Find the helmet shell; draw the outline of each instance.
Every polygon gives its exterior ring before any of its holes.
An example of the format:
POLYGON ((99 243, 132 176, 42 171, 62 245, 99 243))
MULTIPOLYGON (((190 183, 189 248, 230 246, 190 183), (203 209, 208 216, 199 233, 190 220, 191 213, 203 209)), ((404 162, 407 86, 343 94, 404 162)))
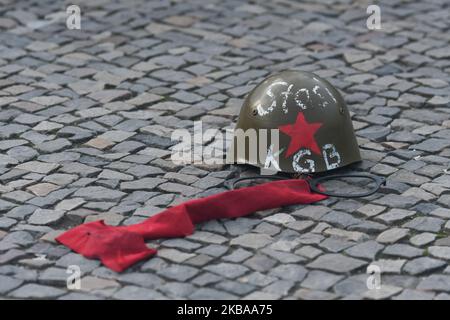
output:
POLYGON ((342 167, 361 160, 360 154, 351 119, 346 104, 339 92, 327 81, 312 73, 297 71, 284 71, 270 76, 257 85, 246 97, 240 112, 231 146, 232 150, 231 156, 235 163, 245 163, 265 168, 271 162, 271 168, 280 171, 291 173, 302 173, 323 172, 342 167), (248 140, 238 140, 236 132, 241 129, 245 132, 249 129, 257 129, 257 146, 259 157, 249 157, 250 144, 256 143, 248 140), (279 151, 272 150, 273 144, 272 137, 269 133, 271 129, 278 129, 279 137, 279 151), (264 141, 260 141, 264 130, 259 129, 267 129, 267 134, 264 141), (267 161, 270 156, 272 160, 274 153, 277 157, 275 161, 267 161), (236 152, 239 148, 246 152, 236 152))

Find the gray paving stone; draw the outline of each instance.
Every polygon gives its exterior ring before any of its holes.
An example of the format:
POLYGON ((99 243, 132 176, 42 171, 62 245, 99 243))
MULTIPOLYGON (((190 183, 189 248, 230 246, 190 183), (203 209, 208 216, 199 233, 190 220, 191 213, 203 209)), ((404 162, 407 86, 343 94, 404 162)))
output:
POLYGON ((262 272, 266 272, 270 270, 275 266, 277 262, 273 259, 265 255, 259 254, 258 255, 254 255, 254 256, 247 260, 246 260, 244 264, 254 270, 262 272))
POLYGON ((405 289, 402 293, 392 298, 395 300, 432 300, 435 295, 434 293, 423 291, 407 289, 405 289))
POLYGON ((27 284, 10 293, 10 296, 14 298, 25 299, 37 298, 40 299, 47 299, 59 297, 65 293, 65 291, 53 287, 36 284, 27 284))
POLYGON ((5 194, 3 196, 5 199, 14 201, 18 202, 23 203, 30 199, 34 197, 33 195, 27 192, 18 190, 17 191, 13 191, 5 194))
POLYGON ((354 225, 360 222, 361 221, 355 218, 351 215, 343 212, 333 211, 332 211, 321 218, 321 221, 327 222, 331 224, 346 228, 352 225, 354 225))
POLYGON ((322 251, 318 249, 311 246, 303 246, 294 252, 297 254, 307 258, 312 259, 316 257, 322 253, 322 251))
POLYGON ((63 296, 59 297, 58 300, 98 300, 102 300, 105 299, 101 297, 88 294, 80 293, 73 292, 63 296))
POLYGON ((390 224, 414 216, 416 213, 414 211, 402 209, 391 209, 391 210, 376 217, 376 219, 384 223, 390 224))
POLYGON ((214 289, 206 288, 202 288, 198 290, 197 290, 192 294, 188 297, 191 299, 196 300, 232 300, 237 298, 237 296, 221 291, 214 289))
POLYGON ((399 182, 409 184, 416 186, 419 186, 429 181, 429 178, 423 177, 406 170, 403 170, 403 169, 396 172, 390 176, 390 178, 399 182))
POLYGON ((410 242, 415 246, 423 246, 428 244, 434 241, 436 237, 436 235, 432 233, 425 232, 416 235, 410 238, 410 242))
POLYGON ((252 253, 246 250, 239 248, 238 249, 233 251, 229 254, 223 257, 224 260, 236 263, 241 262, 251 256, 252 256, 252 253))
POLYGON ((394 244, 387 247, 386 248, 383 252, 383 253, 388 255, 400 257, 407 258, 411 259, 412 258, 421 256, 423 254, 423 250, 404 244, 394 244))
POLYGON ((427 290, 444 291, 448 291, 450 287, 450 276, 444 275, 433 274, 425 278, 418 284, 417 289, 422 290, 427 290))
POLYGON ((16 279, 12 277, 0 275, 0 294, 5 294, 10 291, 20 286, 23 282, 22 280, 16 279))
POLYGON ((335 293, 341 296, 345 296, 363 294, 367 291, 367 274, 359 274, 361 275, 356 275, 346 278, 334 285, 333 289, 335 293))
POLYGON ((379 141, 388 136, 390 132, 391 132, 389 128, 380 126, 372 126, 358 131, 358 135, 362 136, 368 139, 376 141, 379 141))
POLYGON ((391 273, 396 274, 400 273, 406 261, 405 259, 379 259, 370 264, 372 264, 379 267, 381 271, 383 274, 387 274, 391 273))
POLYGON ((167 182, 159 185, 158 188, 166 192, 180 193, 181 194, 188 197, 196 194, 200 192, 202 190, 197 188, 196 188, 176 183, 167 182))
POLYGON ((33 236, 28 232, 26 231, 15 231, 9 233, 2 238, 2 243, 5 244, 12 244, 26 246, 31 244, 34 240, 33 236))
POLYGON ((373 260, 377 254, 377 253, 381 251, 384 247, 385 246, 381 245, 375 241, 368 241, 361 243, 354 246, 344 251, 348 254, 353 257, 359 258, 363 258, 373 260))
POLYGON ((126 300, 156 300, 165 299, 165 297, 160 293, 154 290, 150 289, 143 288, 135 286, 126 286, 116 292, 113 297, 117 299, 126 300))
POLYGON ((5 155, 0 155, 0 165, 5 165, 3 166, 12 165, 18 164, 18 161, 15 159, 9 156, 5 155))
POLYGON ((441 238, 437 240, 436 240, 434 244, 440 246, 448 246, 450 243, 450 237, 443 237, 441 238))
POLYGON ((415 198, 411 197, 407 197, 399 195, 390 194, 385 196, 381 198, 374 201, 377 205, 378 204, 395 208, 406 209, 416 204, 419 200, 415 198))
POLYGON ((233 279, 237 277, 241 276, 249 270, 249 269, 243 266, 235 264, 225 263, 219 263, 221 264, 208 266, 204 268, 206 270, 212 272, 230 279, 233 279))
POLYGON ((257 249, 263 247, 267 245, 273 241, 271 237, 267 235, 261 234, 253 234, 249 233, 251 234, 245 234, 236 238, 232 239, 230 242, 231 245, 236 245, 252 249, 257 249))
POLYGON ((432 271, 439 268, 443 267, 446 263, 443 261, 426 257, 420 257, 415 259, 408 262, 404 267, 404 271, 405 271, 410 274, 417 275, 426 272, 432 271))
POLYGON ((427 249, 430 254, 435 257, 446 260, 450 260, 450 247, 446 246, 431 246, 427 248, 427 249))
POLYGON ((93 187, 88 187, 81 189, 80 189, 73 194, 74 197, 77 197, 82 198, 86 200, 108 200, 115 201, 119 200, 126 195, 124 194, 126 193, 115 190, 113 190, 106 188, 98 186, 91 186, 93 187))
POLYGON ((178 265, 173 265, 162 270, 158 271, 158 275, 167 278, 178 281, 185 281, 193 277, 197 274, 198 274, 199 270, 196 269, 191 267, 178 265))
POLYGON ((250 285, 234 281, 225 281, 217 283, 216 287, 219 289, 227 291, 240 296, 245 295, 255 290, 255 287, 250 285))
POLYGON ((82 256, 75 253, 68 253, 56 261, 56 266, 68 268, 67 267, 71 265, 76 265, 80 267, 80 270, 82 274, 90 272, 96 268, 100 265, 100 262, 96 260, 92 260, 85 258, 82 256))
POLYGON ((366 216, 371 217, 379 214, 383 212, 386 208, 386 207, 374 205, 372 204, 367 204, 357 209, 358 212, 363 214, 366 216))
POLYGON ((295 297, 299 298, 303 300, 332 300, 338 298, 335 294, 328 292, 311 290, 307 289, 300 289, 294 293, 295 297))
POLYGON ((437 294, 434 299, 435 300, 449 300, 450 298, 448 294, 444 293, 439 293, 441 294, 437 294))
POLYGON ((223 183, 223 179, 219 179, 211 176, 207 176, 207 177, 202 178, 193 183, 192 186, 197 188, 204 189, 205 189, 218 186, 223 183))
POLYGON ((51 141, 44 142, 37 145, 36 144, 36 148, 42 152, 47 153, 52 153, 63 150, 67 147, 71 146, 71 144, 68 139, 61 138, 60 139, 56 139, 51 141))
POLYGON ((156 178, 144 178, 142 179, 130 182, 124 182, 120 184, 121 191, 122 190, 128 191, 131 190, 146 190, 153 191, 157 186, 162 184, 165 180, 164 179, 156 178))
POLYGON ((26 144, 27 144, 27 141, 22 139, 11 139, 13 140, 8 140, 0 141, 0 150, 5 151, 3 150, 8 150, 12 148, 26 144))
POLYGON ((280 280, 271 284, 265 288, 264 289, 265 292, 271 293, 280 296, 286 296, 289 292, 292 287, 294 287, 294 283, 291 282, 293 281, 284 280, 280 280))
POLYGON ((221 256, 228 251, 228 247, 227 246, 212 244, 197 250, 198 253, 205 254, 211 256, 217 257, 221 256))
POLYGON ((186 260, 195 256, 195 254, 185 253, 178 250, 172 249, 162 249, 158 251, 158 255, 163 258, 167 259, 174 262, 180 263, 186 260))
POLYGON ((58 222, 64 215, 64 211, 60 210, 55 210, 41 209, 39 208, 29 217, 28 222, 32 224, 39 225, 47 225, 58 222))
MULTIPOLYGON (((44 155, 39 156, 38 159, 47 162, 63 163, 66 162, 75 161, 79 160, 81 156, 78 153, 74 152, 62 151, 64 152, 55 153, 44 155)), ((68 168, 63 166, 63 170, 67 170, 68 168)), ((85 169, 90 169, 88 168, 82 167, 85 169)), ((94 168, 90 168, 91 170, 94 168)))
POLYGON ((282 264, 284 265, 280 265, 277 267, 272 269, 269 273, 269 275, 275 277, 287 280, 298 282, 302 281, 305 277, 307 273, 307 270, 303 267, 299 265, 293 264, 282 264))
POLYGON ((15 207, 15 204, 11 202, 3 200, 0 199, 0 211, 4 211, 9 210, 15 207))
POLYGON ((448 140, 442 139, 433 138, 426 140, 416 145, 412 145, 411 148, 416 148, 414 149, 430 152, 436 152, 441 150, 450 146, 450 142, 448 140))
POLYGON ((9 149, 7 152, 8 155, 13 158, 19 161, 20 162, 27 161, 32 159, 38 155, 37 151, 27 146, 19 146, 9 149))
POLYGON ((210 256, 202 254, 200 254, 186 261, 186 264, 196 267, 202 267, 210 263, 214 258, 210 256))
POLYGON ((327 290, 344 277, 326 272, 312 270, 301 284, 301 286, 310 289, 323 291, 327 290))
POLYGON ((259 272, 254 272, 246 276, 239 278, 239 281, 244 283, 248 283, 257 286, 266 286, 271 283, 275 281, 277 278, 273 276, 265 275, 259 272))
POLYGON ((378 300, 382 299, 386 299, 399 293, 402 291, 402 288, 395 286, 385 285, 381 285, 381 289, 369 290, 364 293, 364 297, 370 299, 378 300))
POLYGON ((194 292, 196 288, 193 285, 185 283, 176 282, 173 282, 165 284, 159 288, 163 293, 169 297, 177 298, 189 296, 193 291, 194 292))
MULTIPOLYGON (((388 19, 402 21, 384 37, 368 37, 370 30, 345 27, 366 17, 364 10, 354 10, 355 2, 318 1, 314 6, 327 9, 327 14, 290 0, 282 5, 243 2, 235 6, 215 0, 208 6, 196 1, 150 3, 138 0, 135 7, 121 0, 114 5, 94 3, 101 16, 74 38, 64 30, 39 19, 55 12, 46 2, 24 7, 12 2, 0 23, 3 36, 0 49, 0 158, 0 276, 23 283, 4 292, 0 283, 0 298, 16 298, 11 294, 31 285, 43 286, 43 297, 26 291, 23 298, 90 299, 332 299, 448 299, 447 270, 450 222, 449 174, 450 140, 448 58, 446 3, 427 4, 390 2, 382 5, 388 19), (316 204, 301 204, 259 212, 248 217, 212 221, 199 225, 195 234, 183 239, 160 239, 149 244, 159 248, 160 258, 155 257, 119 275, 53 242, 56 234, 75 225, 102 218, 113 225, 134 223, 183 201, 225 191, 229 178, 253 174, 252 168, 225 165, 178 165, 171 162, 172 132, 179 127, 191 131, 194 121, 203 120, 203 129, 233 128, 246 94, 270 73, 300 67, 330 81, 340 90, 348 106, 364 161, 352 169, 385 176, 388 182, 378 193, 367 198, 346 200, 331 197, 316 204), (81 264, 90 292, 66 292, 63 272, 69 264, 81 264), (382 267, 383 290, 367 290, 365 266, 370 263, 382 267), (50 216, 47 224, 32 224, 36 210, 63 211, 61 218, 50 216), (247 269, 231 280, 204 270, 212 266, 223 268, 226 273, 247 269), (138 10, 151 13, 152 23, 138 17, 138 10), (51 31, 52 37, 43 39, 41 31, 51 31), (296 282, 285 275, 299 276, 302 282, 296 282), (417 33, 410 25, 425 30, 417 33), (38 261, 33 255, 48 256, 38 261), (168 276, 156 274, 168 269, 168 276), (51 275, 56 268, 61 275, 51 275)), ((220 149, 222 144, 211 141, 210 146, 220 149)))
POLYGON ((286 225, 295 221, 296 221, 295 218, 288 214, 284 213, 277 213, 277 214, 264 218, 263 220, 277 224, 279 224, 286 225))
POLYGON ((409 234, 409 230, 404 228, 392 228, 380 233, 376 239, 376 240, 381 243, 387 243, 385 244, 395 243, 404 238, 409 234))
POLYGON ((437 232, 440 230, 444 222, 444 220, 438 218, 428 217, 417 217, 411 221, 406 223, 402 226, 413 229, 418 231, 437 232))
POLYGON ((35 161, 30 161, 32 162, 28 162, 18 165, 17 168, 23 170, 37 173, 46 174, 56 169, 59 165, 57 164, 51 163, 47 163, 35 161))
POLYGON ((50 267, 43 271, 39 276, 39 281, 43 284, 47 285, 62 286, 66 284, 67 282, 68 277, 69 273, 66 273, 66 269, 50 267))
POLYGON ((166 247, 172 247, 180 249, 190 250, 194 250, 200 247, 201 247, 201 245, 197 243, 188 240, 182 239, 168 239, 170 240, 165 240, 162 244, 166 247))
POLYGON ((226 238, 220 235, 208 232, 200 231, 198 231, 188 237, 188 239, 191 239, 197 241, 215 244, 221 244, 226 242, 227 240, 226 238))
POLYGON ((90 166, 80 163, 66 163, 68 164, 64 164, 60 170, 64 173, 71 174, 78 174, 82 176, 86 176, 93 175, 101 171, 101 169, 90 166))
POLYGON ((5 217, 1 218, 0 219, 0 229, 8 229, 16 224, 17 222, 16 220, 5 217))
POLYGON ((332 238, 328 238, 321 242, 319 246, 324 249, 325 249, 330 252, 337 253, 342 251, 352 246, 353 244, 352 242, 344 240, 338 238, 334 238, 330 237, 332 238))
MULTIPOLYGON (((234 236, 243 235, 248 233, 260 222, 253 219, 250 219, 243 217, 233 220, 224 221, 224 226, 226 230, 230 235, 234 236)), ((257 232, 256 228, 254 231, 257 232)))
POLYGON ((197 285, 201 286, 210 285, 208 284, 216 283, 220 281, 223 281, 223 278, 219 276, 212 273, 203 273, 203 274, 193 279, 192 282, 197 285))
MULTIPOLYGON (((166 282, 155 274, 149 274, 134 272, 128 272, 117 277, 117 274, 106 275, 102 274, 95 274, 95 276, 109 278, 113 280, 118 281, 121 283, 139 286, 148 288, 153 289, 158 288, 166 282)), ((97 268, 94 272, 98 270, 97 268)))

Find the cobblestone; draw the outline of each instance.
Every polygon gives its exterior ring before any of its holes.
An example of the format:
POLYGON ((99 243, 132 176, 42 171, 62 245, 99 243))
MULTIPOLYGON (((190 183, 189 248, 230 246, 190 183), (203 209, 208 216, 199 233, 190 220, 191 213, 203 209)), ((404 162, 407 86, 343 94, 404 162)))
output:
POLYGON ((11 277, 0 275, 0 292, 1 294, 5 294, 10 291, 20 286, 23 282, 23 281, 11 277))
POLYGON ((387 243, 387 244, 391 243, 395 243, 404 238, 409 234, 409 230, 404 228, 393 228, 385 231, 378 235, 378 236, 376 240, 381 243, 387 243))
POLYGON ((357 259, 347 257, 341 254, 325 254, 320 256, 315 260, 308 265, 310 268, 323 270, 341 273, 349 272, 359 268, 366 264, 364 261, 357 259))
POLYGON ((404 267, 404 271, 411 274, 416 275, 434 270, 444 266, 446 263, 443 261, 426 257, 419 257, 419 258, 409 261, 404 267))
POLYGON ((383 252, 385 254, 393 256, 408 258, 412 258, 420 256, 423 254, 423 250, 404 244, 394 244, 387 247, 386 248, 383 252))
POLYGON ((243 235, 232 240, 231 240, 230 244, 232 245, 236 245, 244 247, 253 249, 257 249, 263 247, 272 242, 272 240, 270 236, 262 234, 245 234, 243 235))
POLYGON ((446 275, 443 275, 433 274, 425 278, 417 285, 417 289, 424 290, 446 291, 448 291, 450 287, 450 276, 446 275))
POLYGON ((430 217, 418 217, 407 223, 403 226, 405 227, 421 231, 438 232, 441 228, 441 227, 444 222, 444 220, 436 218, 430 217))
POLYGON ((378 300, 381 299, 386 299, 391 297, 401 292, 402 288, 394 286, 386 285, 382 285, 380 289, 376 290, 368 290, 364 295, 365 298, 378 300))
POLYGON ((450 247, 442 246, 432 246, 428 248, 428 252, 433 256, 438 258, 446 260, 450 260, 450 247))
POLYGON ((375 241, 368 241, 356 245, 344 251, 348 254, 353 257, 359 258, 363 258, 373 260, 375 257, 384 247, 385 246, 381 245, 375 241))
POLYGON ((248 271, 249 270, 245 267, 240 265, 227 263, 223 263, 216 265, 208 266, 204 268, 206 270, 228 278, 234 279, 235 278, 242 275, 248 271))
POLYGON ((301 285, 306 288, 311 289, 325 291, 331 287, 341 279, 344 277, 337 275, 321 271, 311 271, 301 285))
POLYGON ((11 296, 15 298, 26 299, 35 298, 39 298, 41 299, 46 298, 46 299, 59 297, 65 293, 63 290, 48 286, 41 285, 35 284, 27 284, 10 293, 11 296))
POLYGON ((126 286, 121 289, 115 293, 113 297, 117 299, 130 300, 142 300, 165 299, 165 297, 161 294, 154 290, 143 288, 136 286, 126 286))

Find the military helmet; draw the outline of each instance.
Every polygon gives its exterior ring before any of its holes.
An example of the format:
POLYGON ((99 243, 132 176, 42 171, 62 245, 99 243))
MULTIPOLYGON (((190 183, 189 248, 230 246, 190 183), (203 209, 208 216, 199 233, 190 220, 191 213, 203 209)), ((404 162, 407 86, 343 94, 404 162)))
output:
POLYGON ((322 172, 342 167, 361 160, 360 153, 349 113, 345 103, 339 92, 327 81, 312 73, 297 71, 284 71, 270 76, 258 84, 246 97, 242 106, 235 130, 231 146, 226 157, 230 162, 250 164, 256 166, 289 173, 307 173, 322 172), (256 149, 256 155, 250 151, 256 149))

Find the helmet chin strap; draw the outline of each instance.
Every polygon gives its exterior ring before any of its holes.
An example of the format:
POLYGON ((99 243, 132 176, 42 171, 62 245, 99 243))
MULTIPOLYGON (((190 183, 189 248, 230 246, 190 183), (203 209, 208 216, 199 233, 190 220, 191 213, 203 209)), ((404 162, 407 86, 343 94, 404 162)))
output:
MULTIPOLYGON (((310 174, 306 174, 296 173, 293 178, 298 179, 304 179, 309 185, 312 191, 321 194, 334 197, 345 198, 357 198, 366 197, 371 195, 375 193, 380 189, 382 185, 386 185, 386 178, 375 175, 366 173, 344 174, 326 175, 318 177, 314 177, 310 174), (326 181, 342 179, 344 178, 363 178, 372 180, 375 184, 374 188, 370 190, 356 194, 349 194, 341 193, 329 192, 320 184, 326 181)), ((263 180, 284 180, 289 178, 278 176, 271 176, 257 175, 255 176, 245 177, 241 177, 234 180, 231 184, 232 189, 236 189, 236 186, 240 183, 244 181, 263 180)))

